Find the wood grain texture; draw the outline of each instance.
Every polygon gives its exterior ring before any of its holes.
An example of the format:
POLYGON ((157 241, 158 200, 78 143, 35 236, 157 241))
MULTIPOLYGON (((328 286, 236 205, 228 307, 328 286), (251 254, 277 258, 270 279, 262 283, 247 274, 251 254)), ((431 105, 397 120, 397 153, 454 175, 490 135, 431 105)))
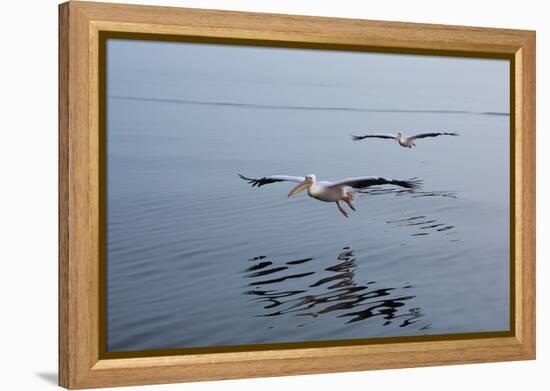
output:
POLYGON ((522 328, 521 333, 517 333, 531 358, 535 359, 536 349, 536 328, 535 313, 536 279, 535 275, 536 267, 535 259, 536 255, 536 128, 535 120, 536 116, 536 39, 535 34, 531 33, 529 39, 519 52, 517 56, 521 56, 521 87, 519 100, 521 101, 521 113, 519 113, 521 130, 522 157, 520 161, 516 160, 516 165, 522 168, 522 180, 520 184, 522 190, 521 209, 520 219, 522 228, 521 236, 522 248, 521 260, 522 268, 521 281, 517 282, 521 288, 522 328))
POLYGON ((59 384, 69 384, 68 376, 70 372, 69 361, 70 354, 69 347, 69 316, 68 299, 69 295, 68 286, 69 276, 68 278, 69 240, 68 233, 69 229, 68 212, 69 198, 69 187, 68 150, 69 146, 68 137, 69 126, 68 122, 69 114, 69 92, 68 61, 69 57, 68 42, 68 6, 59 7, 59 42, 58 46, 59 56, 59 75, 58 79, 59 87, 59 108, 58 112, 59 124, 59 143, 58 148, 59 152, 58 173, 58 197, 59 209, 58 213, 59 239, 58 249, 59 253, 58 277, 59 285, 58 289, 59 293, 58 311, 59 317, 59 332, 58 336, 59 350, 59 384))
POLYGON ((74 388, 90 373, 90 369, 97 361, 93 346, 98 346, 93 340, 98 325, 94 321, 98 310, 93 306, 97 301, 94 297, 94 286, 97 286, 97 275, 92 272, 97 263, 92 246, 93 233, 92 224, 94 210, 93 201, 97 196, 93 191, 90 166, 97 157, 97 151, 89 155, 89 139, 94 133, 90 126, 89 119, 93 114, 93 108, 89 104, 89 47, 90 41, 88 20, 79 7, 69 3, 59 5, 60 15, 60 104, 60 147, 60 282, 59 296, 60 304, 59 324, 60 330, 60 353, 59 384, 68 388, 74 388))
POLYGON ((59 272, 59 383, 66 388, 84 388, 314 373, 529 359, 535 358, 535 33, 530 31, 296 16, 78 2, 61 4, 59 10, 59 272), (100 239, 99 150, 100 106, 98 84, 98 52, 100 31, 164 34, 168 35, 269 41, 275 44, 344 45, 362 50, 433 53, 470 56, 512 58, 515 64, 514 82, 515 172, 515 333, 513 337, 317 348, 306 348, 248 352, 218 353, 143 358, 99 359, 99 271, 100 239))
POLYGON ((219 37, 245 38, 299 42, 341 43, 383 47, 400 47, 400 48, 473 51, 483 53, 514 53, 524 44, 526 37, 523 31, 515 30, 413 23, 391 22, 321 17, 309 17, 289 15, 192 9, 168 7, 156 7, 136 5, 77 2, 72 2, 94 20, 108 22, 113 31, 151 32, 169 34, 186 34, 219 37))

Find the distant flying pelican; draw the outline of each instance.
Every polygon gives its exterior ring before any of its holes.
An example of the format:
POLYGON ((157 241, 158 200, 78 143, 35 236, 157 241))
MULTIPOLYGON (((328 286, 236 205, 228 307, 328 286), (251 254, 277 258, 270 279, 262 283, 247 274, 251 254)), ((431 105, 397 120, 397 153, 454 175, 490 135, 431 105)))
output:
POLYGON ((352 135, 352 139, 355 141, 359 141, 368 138, 376 138, 389 139, 396 140, 402 147, 409 148, 416 146, 415 141, 417 139, 440 136, 445 135, 453 136, 457 136, 460 134, 453 132, 446 132, 424 133, 415 135, 407 137, 401 131, 397 135, 389 134, 373 134, 361 136, 356 136, 352 135))
POLYGON ((289 181, 299 183, 289 192, 288 197, 307 189, 308 195, 311 197, 324 202, 335 202, 340 212, 346 217, 348 217, 347 212, 340 206, 339 201, 344 201, 352 210, 356 210, 352 203, 353 196, 349 188, 361 189, 376 185, 382 185, 387 184, 394 185, 409 189, 415 190, 420 188, 421 184, 421 180, 399 180, 387 179, 380 177, 369 176, 348 178, 334 182, 322 181, 317 181, 315 175, 309 175, 305 177, 278 175, 264 177, 257 179, 245 177, 239 173, 239 177, 246 181, 254 187, 260 187, 264 185, 279 182, 289 181))

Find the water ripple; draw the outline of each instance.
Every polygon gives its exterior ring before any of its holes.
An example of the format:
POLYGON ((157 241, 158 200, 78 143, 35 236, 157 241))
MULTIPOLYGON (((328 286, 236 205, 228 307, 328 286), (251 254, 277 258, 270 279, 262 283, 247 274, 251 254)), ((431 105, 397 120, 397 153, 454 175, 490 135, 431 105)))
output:
POLYGON ((254 109, 298 110, 333 111, 363 112, 378 113, 411 113, 452 114, 485 115, 492 116, 509 116, 509 113, 505 112, 481 111, 455 110, 440 110, 418 109, 384 108, 367 108, 355 107, 333 106, 312 106, 290 105, 264 104, 241 102, 215 101, 206 101, 187 99, 167 98, 145 97, 122 95, 110 95, 109 98, 123 100, 152 102, 193 105, 236 107, 254 109))
POLYGON ((450 198, 458 198, 458 191, 424 191, 405 189, 390 188, 374 187, 374 186, 367 189, 361 190, 357 190, 356 192, 361 195, 367 195, 371 196, 392 194, 396 196, 404 196, 406 195, 412 198, 433 197, 450 198))
MULTIPOLYGON (((394 225, 398 227, 410 228, 415 229, 415 233, 409 235, 415 237, 422 236, 426 236, 433 232, 443 232, 451 230, 457 227, 453 225, 447 224, 439 221, 433 218, 429 218, 423 214, 419 216, 415 216, 408 218, 387 221, 386 223, 394 225)), ((457 239, 450 241, 454 242, 458 240, 457 239)))

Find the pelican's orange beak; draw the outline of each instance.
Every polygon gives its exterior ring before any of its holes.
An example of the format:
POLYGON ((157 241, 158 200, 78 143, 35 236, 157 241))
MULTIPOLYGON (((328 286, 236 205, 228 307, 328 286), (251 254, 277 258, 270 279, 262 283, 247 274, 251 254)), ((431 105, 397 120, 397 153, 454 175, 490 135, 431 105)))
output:
POLYGON ((289 192, 288 197, 289 197, 302 191, 308 188, 309 187, 309 183, 308 181, 304 181, 300 183, 289 192))

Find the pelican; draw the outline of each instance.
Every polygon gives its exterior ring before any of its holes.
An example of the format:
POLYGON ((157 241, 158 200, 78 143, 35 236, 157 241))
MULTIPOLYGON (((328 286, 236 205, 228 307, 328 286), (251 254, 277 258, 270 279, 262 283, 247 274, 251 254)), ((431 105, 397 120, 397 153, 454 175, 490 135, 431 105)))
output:
POLYGON ((352 141, 358 141, 362 140, 366 138, 376 138, 389 139, 396 140, 402 147, 409 148, 416 146, 415 141, 417 139, 447 135, 450 136, 458 136, 459 134, 455 132, 441 132, 425 133, 409 136, 405 136, 401 131, 397 135, 389 134, 372 134, 361 136, 356 136, 352 135, 352 141))
POLYGON ((313 198, 325 202, 335 202, 338 209, 346 218, 349 214, 343 209, 339 202, 343 201, 354 211, 356 210, 352 203, 353 201, 353 195, 351 189, 363 189, 371 186, 389 184, 413 190, 420 189, 422 181, 413 179, 409 180, 397 180, 371 176, 356 177, 346 178, 335 182, 321 181, 317 181, 316 176, 312 174, 304 177, 298 176, 276 175, 264 177, 257 179, 253 178, 249 178, 239 174, 240 178, 246 181, 254 187, 260 187, 264 185, 279 182, 294 182, 299 183, 288 193, 288 197, 307 189, 308 195, 313 198))

